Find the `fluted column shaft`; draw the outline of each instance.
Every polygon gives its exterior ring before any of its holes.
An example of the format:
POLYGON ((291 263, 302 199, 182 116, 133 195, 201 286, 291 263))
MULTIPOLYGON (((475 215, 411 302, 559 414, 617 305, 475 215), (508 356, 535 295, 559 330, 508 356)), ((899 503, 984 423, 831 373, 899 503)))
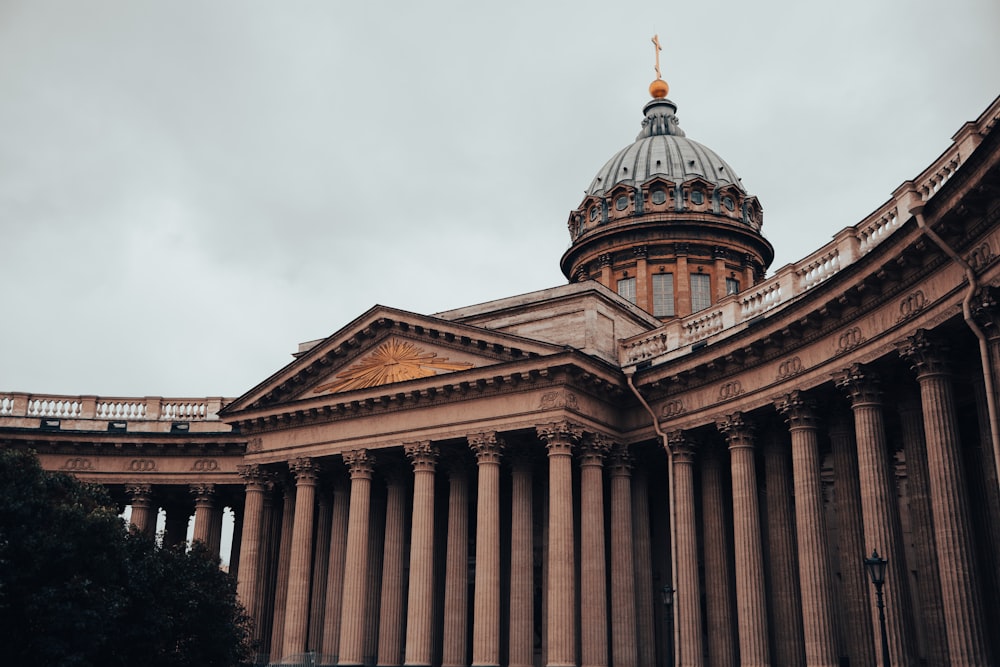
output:
POLYGON ((951 666, 981 665, 989 663, 982 621, 967 498, 961 458, 959 434, 949 371, 942 343, 920 330, 900 347, 901 354, 911 362, 916 372, 921 394, 930 492, 933 500, 931 506, 948 645, 948 659, 951 666))
POLYGON ((328 489, 319 487, 316 502, 313 568, 311 584, 309 626, 307 650, 321 653, 324 632, 326 588, 328 575, 331 525, 331 505, 328 489))
POLYGON ((799 568, 801 561, 797 554, 796 531, 792 506, 792 477, 787 437, 773 431, 764 435, 764 449, 766 504, 766 524, 763 530, 765 536, 767 573, 769 578, 771 609, 770 625, 775 665, 797 667, 805 664, 806 657, 803 634, 803 617, 805 613, 799 587, 799 568))
POLYGON ((786 420, 791 435, 793 478, 795 496, 796 528, 798 547, 799 580, 802 603, 802 620, 805 644, 806 663, 811 666, 836 667, 839 663, 834 632, 836 623, 832 591, 832 580, 823 503, 818 436, 818 418, 814 402, 806 398, 799 392, 792 392, 778 401, 776 406, 786 420))
POLYGON ((273 604, 273 620, 271 638, 271 662, 277 662, 283 657, 285 620, 288 594, 289 570, 291 555, 295 506, 295 487, 286 481, 283 487, 283 507, 280 523, 280 538, 276 569, 276 580, 273 604))
POLYGON ((612 654, 614 667, 634 667, 637 663, 637 645, 633 534, 632 517, 631 469, 632 461, 626 445, 617 445, 612 449, 610 470, 611 504, 612 627, 612 654))
POLYGON ((212 512, 215 501, 215 484, 192 484, 189 489, 195 500, 195 518, 192 542, 199 541, 207 546, 209 545, 212 525, 212 512))
POLYGON ((580 578, 581 614, 581 663, 584 667, 608 665, 607 580, 605 560, 603 460, 610 446, 603 438, 589 435, 582 440, 580 447, 581 493, 581 574, 580 578))
POLYGON ((321 652, 336 662, 338 657, 339 649, 344 576, 347 546, 349 495, 347 485, 341 479, 334 483, 330 533, 329 562, 327 571, 323 639, 321 652))
POLYGON ((640 459, 633 468, 631 480, 632 494, 632 514, 635 578, 637 657, 638 667, 654 667, 656 660, 656 645, 654 624, 655 606, 662 604, 658 596, 654 603, 654 593, 649 510, 649 494, 647 462, 640 459))
POLYGON ((843 621, 849 658, 852 664, 875 665, 873 627, 870 621, 869 585, 863 568, 859 567, 857 554, 864 554, 862 514, 858 468, 853 423, 844 415, 835 418, 830 425, 830 437, 834 471, 834 491, 840 551, 840 594, 843 611, 840 617, 843 621))
MULTIPOLYGON (((891 661, 894 666, 914 665, 915 659, 910 632, 911 624, 907 619, 910 609, 900 522, 885 431, 880 388, 873 374, 859 365, 855 365, 837 375, 837 384, 848 392, 854 414, 865 551, 857 555, 857 567, 862 568, 864 558, 874 550, 889 561, 884 590, 886 609, 891 610, 886 616, 887 632, 891 661)), ((879 621, 877 607, 872 603, 869 607, 874 638, 879 641, 879 621)))
POLYGON ((731 667, 736 664, 736 648, 734 639, 735 625, 732 605, 731 566, 726 529, 729 525, 724 502, 720 451, 715 447, 708 447, 703 450, 700 467, 701 479, 704 552, 704 571, 714 573, 706 578, 705 593, 707 630, 708 666, 713 667, 731 667))
POLYGON ((241 565, 238 578, 237 591, 238 598, 251 615, 255 628, 262 620, 259 615, 263 590, 261 586, 262 572, 261 552, 263 531, 264 507, 264 497, 267 490, 268 480, 259 465, 244 465, 237 468, 245 483, 244 524, 241 548, 241 565))
POLYGON ((350 471, 351 487, 348 519, 347 546, 344 571, 350 576, 344 576, 343 597, 340 618, 339 665, 364 665, 366 602, 367 567, 369 543, 369 518, 371 502, 371 485, 374 463, 366 449, 344 452, 343 458, 350 471))
POLYGON ((477 458, 478 472, 477 526, 473 634, 473 666, 494 667, 500 664, 500 542, 499 497, 500 459, 503 442, 496 433, 483 433, 467 438, 477 458))
POLYGON ((741 413, 733 413, 717 423, 717 427, 726 437, 729 446, 732 482, 735 552, 740 555, 736 562, 737 621, 741 664, 747 666, 770 665, 767 626, 767 611, 763 572, 759 508, 752 428, 741 413))
POLYGON ((148 484, 128 484, 125 491, 130 497, 131 510, 130 522, 140 533, 150 536, 154 533, 156 524, 156 511, 152 504, 152 487, 148 484))
POLYGON ((668 445, 672 452, 671 463, 673 467, 675 538, 674 548, 677 569, 674 579, 676 587, 673 609, 675 613, 675 634, 678 640, 674 643, 675 663, 678 667, 701 667, 704 663, 702 642, 701 597, 699 577, 697 529, 696 525, 694 483, 694 444, 682 431, 668 433, 668 445))
POLYGON ((386 505, 381 576, 375 581, 380 581, 381 587, 378 608, 379 615, 377 657, 378 667, 392 667, 402 664, 403 654, 404 586, 405 538, 406 472, 401 466, 393 466, 382 471, 386 482, 386 505))
POLYGON ((532 460, 526 452, 520 452, 512 461, 511 561, 509 644, 508 667, 532 667, 534 663, 534 575, 532 496, 532 460))
POLYGON ((463 667, 468 664, 467 634, 468 612, 468 503, 468 471, 462 461, 453 461, 449 469, 449 498, 447 543, 442 663, 443 667, 463 667))
POLYGON ((918 599, 917 616, 921 623, 921 631, 926 652, 925 659, 929 665, 947 665, 947 642, 941 594, 939 570, 934 542, 933 524, 928 477, 926 448, 922 414, 918 395, 907 395, 900 401, 899 410, 902 441, 905 447, 907 476, 909 489, 908 498, 913 527, 913 547, 916 559, 918 599))
POLYGON ((428 442, 406 444, 405 451, 413 466, 414 480, 408 601, 405 664, 416 666, 430 666, 432 659, 432 639, 434 539, 434 487, 436 463, 439 455, 438 449, 428 442))
POLYGON ((537 427, 537 433, 547 446, 549 465, 549 503, 547 619, 548 650, 547 663, 550 667, 576 665, 575 603, 575 571, 572 470, 572 447, 582 436, 582 429, 568 421, 537 427))
POLYGON ((308 623, 311 580, 311 564, 313 553, 313 524, 315 505, 315 493, 319 468, 309 457, 300 457, 289 462, 289 468, 296 481, 296 497, 288 580, 288 593, 286 603, 283 655, 289 656, 305 652, 308 633, 308 623))

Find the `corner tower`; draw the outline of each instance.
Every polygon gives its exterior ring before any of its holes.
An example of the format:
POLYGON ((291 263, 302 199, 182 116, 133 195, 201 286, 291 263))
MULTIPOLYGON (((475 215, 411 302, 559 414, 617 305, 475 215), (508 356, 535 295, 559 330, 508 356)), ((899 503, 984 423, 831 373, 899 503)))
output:
POLYGON ((634 142, 616 153, 596 175, 579 207, 570 213, 568 224, 572 245, 561 258, 561 269, 570 282, 595 279, 660 319, 691 315, 761 280, 774 257, 773 246, 761 235, 762 209, 756 197, 747 193, 733 169, 711 149, 686 137, 679 126, 675 104, 667 98, 668 86, 659 76, 657 63, 657 78, 649 87, 652 99, 645 104, 641 131, 634 142))

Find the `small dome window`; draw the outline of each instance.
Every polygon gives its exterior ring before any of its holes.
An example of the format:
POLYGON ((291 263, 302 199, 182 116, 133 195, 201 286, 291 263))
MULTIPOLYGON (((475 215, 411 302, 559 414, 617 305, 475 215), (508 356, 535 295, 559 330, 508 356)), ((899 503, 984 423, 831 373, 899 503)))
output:
POLYGON ((725 196, 722 201, 723 205, 730 211, 733 211, 735 207, 735 203, 732 197, 728 196, 725 196))
POLYGON ((693 190, 691 193, 691 202, 696 205, 700 205, 704 203, 704 193, 700 190, 693 190))
POLYGON ((598 212, 597 206, 592 206, 589 211, 589 217, 591 221, 593 221, 597 218, 598 212))
POLYGON ((628 205, 628 198, 626 195, 622 195, 617 198, 615 203, 615 207, 618 211, 622 211, 626 209, 628 205))
POLYGON ((654 204, 663 204, 666 202, 667 198, 666 192, 662 189, 657 188, 652 191, 651 195, 651 199, 654 204))

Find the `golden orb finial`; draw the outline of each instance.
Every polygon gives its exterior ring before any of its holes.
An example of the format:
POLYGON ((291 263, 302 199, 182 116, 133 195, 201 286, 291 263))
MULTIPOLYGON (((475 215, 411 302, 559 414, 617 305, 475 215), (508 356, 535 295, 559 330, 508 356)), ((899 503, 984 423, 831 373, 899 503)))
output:
POLYGON ((654 45, 656 80, 650 84, 649 89, 651 96, 655 99, 664 99, 669 91, 669 85, 662 79, 660 70, 659 53, 662 49, 658 39, 658 33, 651 40, 654 45))

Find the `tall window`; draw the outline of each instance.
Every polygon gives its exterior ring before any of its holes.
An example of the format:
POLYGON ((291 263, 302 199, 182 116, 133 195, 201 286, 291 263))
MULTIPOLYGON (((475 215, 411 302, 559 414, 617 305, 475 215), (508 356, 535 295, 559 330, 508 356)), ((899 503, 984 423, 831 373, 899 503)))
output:
POLYGON ((673 275, 669 273, 658 273, 652 275, 653 305, 653 314, 657 317, 667 317, 675 315, 674 296, 673 275))
POLYGON ((706 274, 691 274, 691 294, 692 312, 696 312, 710 307, 711 303, 710 276, 706 274))
POLYGON ((632 278, 625 278, 617 281, 617 287, 618 294, 630 302, 634 304, 636 303, 636 281, 634 277, 632 278))
POLYGON ((726 278, 726 295, 737 294, 740 290, 740 284, 738 279, 732 278, 726 278))

